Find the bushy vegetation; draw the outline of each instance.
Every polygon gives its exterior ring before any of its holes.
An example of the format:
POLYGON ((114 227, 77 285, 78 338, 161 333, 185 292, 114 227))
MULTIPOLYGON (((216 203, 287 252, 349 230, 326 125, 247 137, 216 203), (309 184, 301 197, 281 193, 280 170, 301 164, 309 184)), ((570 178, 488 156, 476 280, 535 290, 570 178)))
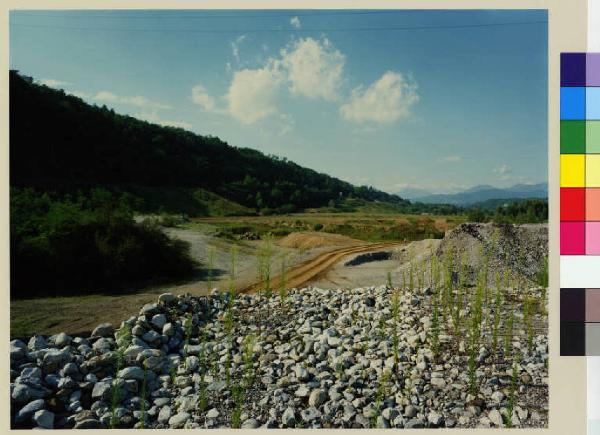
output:
POLYGON ((12 188, 10 193, 11 297, 18 298, 43 295, 78 294, 108 289, 115 290, 128 286, 166 279, 177 279, 190 276, 195 268, 187 243, 169 238, 156 226, 150 223, 136 224, 133 219, 131 200, 127 195, 116 196, 104 190, 94 189, 89 192, 63 196, 26 189, 12 188))
POLYGON ((497 207, 495 211, 489 211, 476 207, 467 210, 467 217, 470 222, 490 222, 508 224, 537 223, 547 222, 548 218, 548 204, 546 200, 536 199, 530 199, 521 201, 508 203, 497 207))

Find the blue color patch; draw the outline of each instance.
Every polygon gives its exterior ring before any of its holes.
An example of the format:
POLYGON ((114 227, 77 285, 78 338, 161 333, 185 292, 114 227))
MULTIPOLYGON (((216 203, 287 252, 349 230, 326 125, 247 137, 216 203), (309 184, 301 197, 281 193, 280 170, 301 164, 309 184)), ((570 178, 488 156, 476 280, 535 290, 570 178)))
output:
POLYGON ((582 120, 586 119, 586 88, 582 87, 561 87, 560 96, 560 104, 561 120, 582 120))

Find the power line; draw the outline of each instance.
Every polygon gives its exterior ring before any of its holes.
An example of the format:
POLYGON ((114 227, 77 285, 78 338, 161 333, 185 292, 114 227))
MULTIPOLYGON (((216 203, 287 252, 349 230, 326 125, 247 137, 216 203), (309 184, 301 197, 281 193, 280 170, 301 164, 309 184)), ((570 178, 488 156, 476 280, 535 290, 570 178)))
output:
MULTIPOLYGON (((309 12, 280 13, 266 14, 255 14, 249 15, 245 13, 221 15, 213 15, 209 13, 213 10, 189 10, 189 12, 208 12, 209 14, 204 16, 185 14, 187 15, 176 15, 166 14, 157 15, 141 14, 147 10, 127 10, 127 12, 134 12, 135 15, 124 14, 119 10, 115 10, 120 15, 110 15, 100 14, 97 12, 106 12, 102 10, 90 10, 89 13, 81 14, 73 13, 69 11, 62 11, 64 15, 53 13, 38 13, 38 11, 27 11, 33 17, 66 18, 90 18, 113 19, 203 19, 226 18, 261 18, 284 17, 292 17, 296 16, 301 17, 359 15, 374 15, 413 12, 422 12, 422 10, 350 10, 344 10, 340 11, 332 10, 317 10, 309 12)), ((249 10, 239 10, 243 13, 249 10)))
POLYGON ((281 33, 285 32, 290 33, 315 32, 353 32, 376 31, 399 31, 422 30, 447 29, 457 29, 499 27, 519 25, 547 24, 547 21, 528 21, 524 22, 511 22, 479 24, 449 25, 413 26, 403 27, 390 26, 382 27, 332 28, 283 29, 218 29, 214 30, 198 29, 179 29, 123 28, 59 26, 36 24, 23 24, 11 22, 9 26, 71 30, 93 31, 154 32, 189 33, 221 34, 232 33, 281 33))

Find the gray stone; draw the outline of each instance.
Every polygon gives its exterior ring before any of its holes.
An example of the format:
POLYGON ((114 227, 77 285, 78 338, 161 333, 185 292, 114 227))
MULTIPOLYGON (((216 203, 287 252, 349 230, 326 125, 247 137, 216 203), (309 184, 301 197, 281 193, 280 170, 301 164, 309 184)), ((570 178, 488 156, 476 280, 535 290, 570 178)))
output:
POLYGON ((503 427, 503 421, 502 416, 498 410, 494 409, 495 410, 490 411, 488 415, 489 420, 496 426, 501 427, 503 427))
POLYGON ((442 425, 444 420, 442 415, 436 411, 430 411, 428 415, 427 414, 427 419, 430 424, 435 427, 442 425))
POLYGON ((63 377, 69 376, 76 375, 79 373, 79 368, 76 363, 71 362, 66 364, 65 365, 60 372, 63 377))
POLYGON ((259 428, 260 424, 256 419, 250 418, 242 423, 241 428, 244 429, 254 429, 259 428))
POLYGON ((38 411, 43 409, 45 405, 45 400, 41 399, 30 402, 18 411, 15 417, 15 423, 22 423, 30 419, 33 414, 38 411))
POLYGON ((99 429, 103 428, 103 426, 101 422, 94 418, 87 418, 82 420, 81 420, 75 424, 74 429, 99 429))
POLYGON ((45 372, 54 372, 70 361, 72 357, 67 347, 63 350, 51 350, 46 353, 43 358, 43 364, 45 372))
POLYGON ((11 396, 15 402, 22 403, 26 402, 32 397, 31 388, 26 385, 22 384, 17 384, 12 391, 11 396))
POLYGON ((166 324, 167 319, 165 315, 163 314, 157 314, 155 315, 154 315, 151 321, 152 325, 158 329, 162 331, 163 326, 166 324))
POLYGON ((65 333, 60 333, 55 336, 55 337, 54 341, 56 346, 61 348, 70 344, 72 340, 72 338, 65 333))
POLYGON ((143 334, 141 338, 146 342, 151 344, 161 339, 161 335, 156 332, 157 331, 152 330, 143 334))
POLYGON ((505 396, 504 395, 501 391, 496 391, 491 395, 491 399, 496 403, 501 403, 505 396))
POLYGON ((168 422, 170 427, 173 428, 182 428, 185 424, 190 418, 190 414, 185 412, 181 412, 171 417, 168 422))
POLYGON ((308 402, 310 406, 318 407, 324 403, 327 399, 327 393, 325 390, 321 389, 317 389, 312 391, 309 397, 309 401, 308 402))
POLYGON ((410 405, 409 405, 405 407, 404 412, 404 416, 408 418, 412 418, 416 416, 417 412, 416 408, 414 406, 410 405))
POLYGON ((144 370, 141 368, 137 366, 131 366, 123 369, 119 371, 118 376, 119 377, 123 379, 131 379, 139 381, 143 381, 144 377, 144 370))
POLYGON ((305 368, 300 365, 296 365, 295 370, 295 374, 298 380, 301 381, 306 381, 308 380, 310 376, 308 372, 305 368))
POLYGON ((164 325, 162 329, 162 334, 166 336, 171 337, 175 334, 175 329, 172 323, 169 322, 164 325))
POLYGON ((92 396, 92 399, 100 400, 108 398, 111 388, 111 384, 107 382, 99 382, 95 384, 94 385, 91 396, 92 396))
POLYGON ((206 414, 206 417, 209 418, 216 418, 220 415, 219 411, 215 408, 211 408, 206 414))
POLYGON ((287 407, 282 416, 282 424, 286 427, 290 428, 295 426, 296 422, 295 413, 293 408, 289 407, 287 407))
POLYGON ((42 336, 38 335, 34 335, 36 336, 31 337, 28 343, 28 347, 31 351, 35 351, 47 348, 47 345, 45 340, 42 336))
POLYGON ((92 331, 91 338, 96 337, 110 337, 114 334, 115 330, 114 326, 110 323, 103 323, 99 325, 92 331))
POLYGON ((171 409, 168 405, 164 405, 160 410, 159 414, 157 419, 159 423, 167 423, 171 417, 172 413, 171 409))
POLYGON ((314 407, 310 407, 301 411, 301 416, 304 421, 309 423, 320 418, 321 417, 321 413, 314 407))
POLYGON ((305 398, 303 397, 308 397, 310 393, 310 389, 304 385, 300 385, 300 386, 294 393, 296 397, 305 398))
POLYGON ((158 301, 159 303, 168 304, 173 302, 177 299, 176 298, 172 293, 164 293, 160 295, 159 294, 158 301))
POLYGON ((424 421, 420 418, 412 418, 406 422, 404 427, 408 429, 415 428, 423 428, 424 426, 424 421))
POLYGON ((54 420, 55 416, 52 412, 45 410, 39 410, 34 413, 32 420, 39 427, 46 429, 54 429, 54 420))

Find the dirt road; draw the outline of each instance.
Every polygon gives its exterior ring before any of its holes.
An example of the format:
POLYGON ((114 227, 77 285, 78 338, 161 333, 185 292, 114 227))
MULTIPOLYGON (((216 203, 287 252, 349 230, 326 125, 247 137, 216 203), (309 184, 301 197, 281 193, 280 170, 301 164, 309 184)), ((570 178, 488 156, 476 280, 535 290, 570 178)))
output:
MULTIPOLYGON (((206 292, 206 284, 201 281, 177 286, 149 288, 133 293, 117 295, 97 295, 66 297, 42 298, 11 301, 11 337, 22 338, 36 333, 46 335, 62 332, 78 335, 85 335, 100 323, 109 322, 116 326, 123 320, 137 313, 140 307, 146 303, 155 301, 158 295, 168 290, 176 294, 187 292, 195 294, 202 294, 206 292)), ((342 259, 353 254, 375 250, 395 245, 399 243, 377 243, 351 246, 330 250, 291 267, 286 274, 286 288, 300 288, 311 281, 323 276, 342 259)), ((261 286, 255 283, 247 285, 238 291, 248 292, 255 291, 261 286)), ((271 279, 272 289, 279 289, 279 275, 271 279)), ((254 282, 249 272, 248 282, 254 282)))
MULTIPOLYGON (((290 269, 285 275, 285 284, 286 288, 299 288, 307 284, 323 275, 332 267, 345 257, 349 255, 372 251, 399 245, 401 243, 376 243, 344 248, 321 254, 316 257, 290 269)), ((255 283, 240 290, 242 293, 259 291, 263 287, 263 283, 255 283)), ((271 287, 275 289, 279 288, 280 282, 280 275, 271 278, 271 287)))

